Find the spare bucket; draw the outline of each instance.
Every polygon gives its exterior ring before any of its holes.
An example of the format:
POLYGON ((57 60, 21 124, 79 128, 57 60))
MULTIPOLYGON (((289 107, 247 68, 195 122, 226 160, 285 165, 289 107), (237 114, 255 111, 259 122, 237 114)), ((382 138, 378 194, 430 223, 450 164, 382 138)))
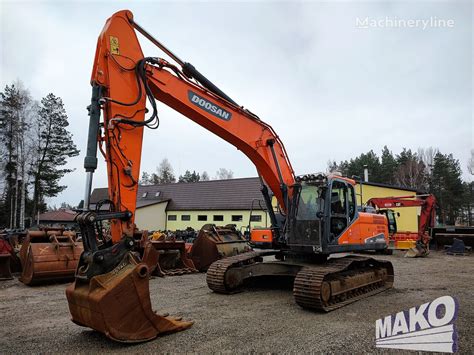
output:
POLYGON ((43 282, 58 281, 73 281, 80 256, 83 250, 82 243, 75 241, 75 234, 72 232, 67 232, 61 229, 45 229, 38 231, 29 231, 27 237, 23 243, 20 252, 20 258, 22 266, 22 274, 19 280, 27 285, 39 284, 43 282))
POLYGON ((195 266, 198 270, 202 272, 206 271, 213 262, 217 260, 250 251, 251 249, 246 239, 237 231, 233 225, 217 226, 213 224, 206 224, 201 229, 197 237, 194 241, 189 255, 195 266))

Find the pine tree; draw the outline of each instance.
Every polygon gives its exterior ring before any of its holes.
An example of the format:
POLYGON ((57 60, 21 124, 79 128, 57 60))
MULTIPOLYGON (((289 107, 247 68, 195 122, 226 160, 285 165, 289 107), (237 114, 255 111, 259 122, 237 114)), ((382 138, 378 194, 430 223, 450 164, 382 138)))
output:
POLYGON ((178 181, 178 182, 183 183, 196 182, 200 181, 200 175, 194 171, 192 173, 188 170, 186 170, 184 175, 180 175, 178 181))
POLYGON ((381 157, 381 161, 380 182, 387 184, 395 184, 395 180, 394 176, 398 167, 398 163, 392 153, 387 146, 384 146, 381 157))
POLYGON ((151 178, 150 174, 144 171, 142 174, 142 176, 139 182, 142 185, 150 185, 151 183, 151 178))
POLYGON ((67 187, 60 184, 60 179, 66 174, 74 170, 62 167, 67 163, 67 158, 76 156, 80 153, 72 139, 72 134, 67 130, 68 124, 68 118, 61 99, 51 93, 44 97, 41 101, 37 126, 38 139, 37 143, 36 158, 32 167, 31 172, 34 181, 33 208, 33 218, 35 218, 37 213, 41 207, 44 197, 53 197, 57 195, 67 187))
POLYGON ((363 177, 364 171, 366 165, 369 172, 369 181, 376 182, 381 182, 381 165, 378 156, 371 149, 368 153, 363 153, 359 156, 349 161, 345 161, 340 163, 337 167, 340 172, 345 176, 351 177, 352 176, 356 176, 363 177))
POLYGON ((458 160, 453 158, 452 154, 445 155, 438 152, 434 158, 432 177, 432 191, 435 195, 440 209, 440 214, 442 223, 449 224, 453 224, 456 222, 456 218, 460 216, 460 210, 465 200, 464 194, 465 190, 462 183, 461 177, 462 173, 459 162, 458 160))

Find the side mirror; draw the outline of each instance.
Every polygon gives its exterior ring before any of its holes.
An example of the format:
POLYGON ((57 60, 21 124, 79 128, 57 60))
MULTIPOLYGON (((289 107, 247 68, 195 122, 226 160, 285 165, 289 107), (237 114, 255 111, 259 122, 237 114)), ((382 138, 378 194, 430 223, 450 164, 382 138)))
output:
POLYGON ((397 212, 397 217, 400 217, 400 212, 397 212))
POLYGON ((322 219, 324 216, 323 212, 319 211, 316 213, 316 216, 320 219, 322 219))

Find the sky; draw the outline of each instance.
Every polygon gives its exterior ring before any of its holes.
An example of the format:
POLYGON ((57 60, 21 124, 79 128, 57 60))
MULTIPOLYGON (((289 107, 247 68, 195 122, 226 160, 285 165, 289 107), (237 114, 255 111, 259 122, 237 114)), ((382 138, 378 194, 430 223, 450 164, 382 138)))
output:
MULTIPOLYGON (((325 171, 329 160, 346 160, 373 149, 379 156, 385 144, 396 154, 404 148, 436 147, 460 160, 465 179, 470 179, 466 169, 474 136, 473 103, 473 1, 376 1, 290 2, 248 1, 244 2, 150 1, 0 1, 1 27, 1 59, 0 84, 2 88, 19 79, 37 100, 51 92, 63 99, 70 122, 70 130, 81 154, 68 160, 68 167, 76 169, 60 181, 69 188, 47 202, 52 206, 65 202, 76 206, 84 196, 85 174, 82 168, 87 138, 88 120, 86 107, 90 102, 91 90, 89 82, 97 38, 107 18, 117 11, 129 8, 138 23, 166 45, 181 58, 189 62, 237 102, 249 109, 273 127, 283 141, 296 174, 325 171)), ((160 129, 145 131, 141 171, 153 172, 164 157, 171 161, 176 177, 187 170, 206 171, 213 177, 219 168, 231 169, 236 177, 256 176, 255 167, 243 154, 224 141, 159 102, 160 129)), ((139 36, 145 56, 168 57, 144 38, 139 36)), ((101 160, 94 178, 94 187, 106 187, 105 163, 101 160)))

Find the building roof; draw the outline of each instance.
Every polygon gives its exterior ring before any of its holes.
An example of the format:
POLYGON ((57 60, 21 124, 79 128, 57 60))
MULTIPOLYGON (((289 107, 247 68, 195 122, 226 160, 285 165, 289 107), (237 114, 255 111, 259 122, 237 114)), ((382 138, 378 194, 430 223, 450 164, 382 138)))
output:
MULTIPOLYGON (((261 185, 259 177, 251 177, 249 178, 244 178, 221 180, 213 180, 190 183, 176 183, 152 185, 140 185, 138 189, 137 200, 137 208, 144 207, 168 201, 167 210, 246 210, 250 209, 253 200, 264 200, 260 191, 261 185)), ((107 188, 97 188, 92 191, 90 202, 92 206, 101 200, 108 199, 108 193, 107 188)), ((371 182, 363 182, 363 185, 368 185, 416 192, 416 189, 371 182)), ((258 203, 254 203, 254 209, 261 209, 258 203)), ((108 209, 108 204, 104 204, 103 208, 108 209)))
MULTIPOLYGON (((366 185, 394 189, 402 190, 406 191, 419 192, 417 189, 409 187, 400 186, 396 185, 392 185, 383 183, 372 182, 368 181, 362 181, 362 185, 366 185)), ((356 183, 359 183, 359 181, 356 181, 356 183)))
MULTIPOLYGON (((162 202, 168 201, 167 210, 245 210, 250 209, 253 200, 264 200, 260 190, 261 186, 259 177, 252 177, 250 178, 243 178, 223 180, 215 180, 203 181, 192 183, 177 183, 153 185, 140 185, 138 190, 137 201, 137 207, 142 207, 162 202)), ((93 189, 90 200, 91 204, 95 204, 99 201, 108 198, 107 188, 93 189)), ((259 204, 255 203, 253 209, 260 209, 259 204)))
POLYGON ((142 200, 138 200, 137 203, 136 207, 139 208, 146 207, 148 206, 166 202, 170 201, 170 199, 162 199, 152 200, 140 199, 142 200))
POLYGON ((74 219, 77 213, 73 211, 64 209, 60 209, 55 211, 50 211, 40 214, 39 217, 40 222, 44 221, 65 222, 70 222, 74 221, 74 219))

